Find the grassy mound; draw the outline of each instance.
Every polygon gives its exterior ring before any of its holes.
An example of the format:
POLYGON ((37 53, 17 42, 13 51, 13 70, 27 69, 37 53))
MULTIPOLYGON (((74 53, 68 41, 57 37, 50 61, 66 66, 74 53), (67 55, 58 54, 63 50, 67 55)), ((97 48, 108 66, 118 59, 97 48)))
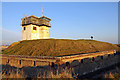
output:
POLYGON ((38 40, 28 40, 22 41, 15 45, 10 47, 2 52, 4 53, 2 54, 17 55, 22 55, 37 56, 56 56, 67 55, 74 54, 83 53, 94 52, 99 51, 114 50, 112 49, 118 50, 118 46, 110 43, 97 41, 93 40, 76 40, 60 39, 42 39, 38 40))

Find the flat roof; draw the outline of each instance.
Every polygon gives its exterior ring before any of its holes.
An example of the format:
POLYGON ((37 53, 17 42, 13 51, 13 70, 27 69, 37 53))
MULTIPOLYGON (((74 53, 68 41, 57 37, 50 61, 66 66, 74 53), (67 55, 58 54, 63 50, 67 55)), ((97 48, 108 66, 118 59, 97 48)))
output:
POLYGON ((25 17, 20 20, 22 20, 26 18, 33 17, 39 19, 43 19, 45 18, 50 21, 52 20, 49 18, 44 16, 40 17, 40 18, 33 15, 30 15, 32 16, 25 17))

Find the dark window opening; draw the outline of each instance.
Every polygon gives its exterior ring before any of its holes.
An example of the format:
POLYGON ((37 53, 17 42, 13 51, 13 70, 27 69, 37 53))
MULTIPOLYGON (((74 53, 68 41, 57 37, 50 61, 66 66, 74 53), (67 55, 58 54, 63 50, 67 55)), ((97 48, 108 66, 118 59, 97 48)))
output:
POLYGON ((7 59, 7 63, 9 63, 9 59, 7 59))
POLYGON ((52 61, 52 66, 50 67, 54 67, 54 63, 52 61))
POLYGON ((24 27, 24 30, 26 30, 26 27, 24 27))
POLYGON ((66 62, 66 66, 69 66, 71 64, 68 62, 66 62))
POLYGON ((81 59, 81 63, 83 63, 83 59, 81 59))
POLYGON ((114 57, 116 54, 117 53, 114 53, 114 57))
POLYGON ((103 56, 101 56, 101 59, 103 59, 103 56))
POLYGON ((21 64, 21 59, 19 62, 20 66, 21 64))
POLYGON ((108 57, 110 57, 110 54, 108 54, 108 57))
POLYGON ((93 61, 96 59, 93 57, 92 60, 93 61))
POLYGON ((33 27, 33 30, 37 30, 37 28, 35 27, 33 27))
POLYGON ((34 67, 36 65, 34 60, 33 65, 34 67))
POLYGON ((29 21, 26 22, 29 23, 29 21))

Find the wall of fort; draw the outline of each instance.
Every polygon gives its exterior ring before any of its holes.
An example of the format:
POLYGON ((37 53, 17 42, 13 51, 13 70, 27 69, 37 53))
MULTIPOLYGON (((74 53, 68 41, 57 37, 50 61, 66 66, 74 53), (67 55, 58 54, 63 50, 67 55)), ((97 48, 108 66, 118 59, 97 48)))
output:
POLYGON ((100 69, 108 67, 115 64, 120 63, 119 57, 120 59, 120 54, 118 53, 114 50, 112 51, 107 51, 92 53, 86 54, 82 54, 69 56, 53 57, 48 57, 44 56, 40 57, 32 56, 34 57, 29 56, 25 56, 9 55, 1 55, 2 60, 2 64, 4 65, 8 65, 17 67, 21 68, 22 67, 33 67, 42 66, 42 67, 46 66, 51 67, 57 69, 58 67, 61 68, 66 68, 66 67, 71 69, 71 68, 73 69, 75 74, 84 75, 89 73, 92 72, 96 71, 100 69))
POLYGON ((76 74, 79 73, 79 75, 84 75, 88 73, 96 71, 100 69, 106 68, 110 66, 114 65, 118 63, 120 63, 119 58, 120 58, 119 54, 110 54, 112 55, 101 56, 97 56, 97 57, 93 59, 94 58, 84 58, 82 62, 80 62, 76 60, 71 63, 70 62, 70 67, 73 68, 73 69, 76 74))

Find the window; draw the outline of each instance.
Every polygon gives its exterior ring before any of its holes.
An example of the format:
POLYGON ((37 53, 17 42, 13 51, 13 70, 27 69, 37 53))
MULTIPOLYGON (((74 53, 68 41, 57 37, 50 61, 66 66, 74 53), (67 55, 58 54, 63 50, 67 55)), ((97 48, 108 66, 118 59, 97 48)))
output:
POLYGON ((27 25, 29 22, 30 21, 27 21, 27 25))
POLYGON ((108 54, 108 57, 110 57, 110 54, 108 54))
POLYGON ((103 56, 101 56, 101 59, 103 59, 103 56))
POLYGON ((24 30, 26 30, 26 27, 24 27, 24 30))
POLYGON ((81 59, 81 63, 83 63, 83 59, 81 59))
POLYGON ((96 60, 94 59, 96 58, 92 57, 92 61, 96 60))
POLYGON ((9 59, 7 59, 7 63, 9 63, 9 59))
POLYGON ((21 59, 19 62, 20 66, 21 64, 21 59))
POLYGON ((33 30, 37 30, 37 28, 35 27, 33 27, 33 30))

